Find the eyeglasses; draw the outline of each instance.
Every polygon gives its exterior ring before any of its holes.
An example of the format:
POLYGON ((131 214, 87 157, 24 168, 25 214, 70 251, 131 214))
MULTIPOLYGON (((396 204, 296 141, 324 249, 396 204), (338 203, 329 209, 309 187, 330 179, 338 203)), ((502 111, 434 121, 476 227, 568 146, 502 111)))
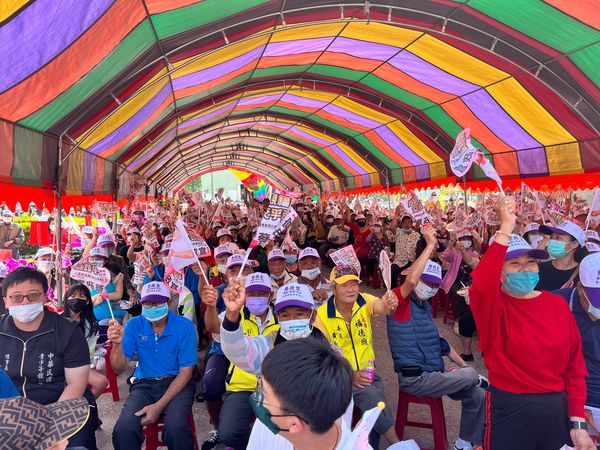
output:
POLYGON ((251 394, 251 400, 259 410, 264 410, 264 414, 268 415, 268 417, 286 417, 293 416, 297 417, 308 425, 310 423, 305 419, 296 413, 283 407, 270 404, 264 403, 264 393, 262 383, 262 379, 259 379, 255 392, 251 394), (290 414, 273 414, 269 411, 262 407, 266 406, 265 405, 270 407, 279 408, 280 410, 288 412, 290 414))
POLYGON ((23 302, 25 298, 27 298, 29 302, 36 303, 44 296, 44 292, 31 292, 33 293, 23 294, 15 294, 8 296, 12 303, 19 304, 23 302))

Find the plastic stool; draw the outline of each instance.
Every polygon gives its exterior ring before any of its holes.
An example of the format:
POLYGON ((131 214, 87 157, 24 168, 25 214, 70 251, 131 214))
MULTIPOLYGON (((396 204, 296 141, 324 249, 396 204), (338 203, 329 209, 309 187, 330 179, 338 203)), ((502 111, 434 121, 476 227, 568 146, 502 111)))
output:
POLYGON ((118 384, 117 376, 113 369, 110 361, 110 357, 112 349, 112 343, 108 343, 104 346, 107 352, 105 356, 105 366, 106 376, 109 380, 109 384, 103 393, 111 393, 112 395, 113 402, 118 402, 120 399, 118 384))
POLYGON ((434 450, 447 450, 447 436, 444 412, 442 398, 427 397, 421 396, 412 396, 400 390, 399 395, 397 413, 395 426, 395 430, 400 440, 402 440, 404 435, 404 430, 406 426, 429 429, 433 429, 434 441, 434 450), (408 411, 410 403, 429 405, 432 423, 414 422, 408 420, 408 411))
MULTIPOLYGON (((162 416, 158 421, 158 422, 147 425, 143 429, 145 437, 145 450, 156 450, 160 447, 164 447, 167 445, 158 438, 159 431, 162 435, 164 427, 162 416)), ((188 426, 191 428, 194 445, 194 450, 199 450, 195 425, 192 411, 190 410, 188 417, 188 426)))

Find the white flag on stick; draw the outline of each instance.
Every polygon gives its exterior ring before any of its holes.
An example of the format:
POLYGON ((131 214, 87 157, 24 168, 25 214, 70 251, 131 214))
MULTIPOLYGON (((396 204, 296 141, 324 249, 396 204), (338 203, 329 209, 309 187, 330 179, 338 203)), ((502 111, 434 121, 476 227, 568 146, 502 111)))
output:
POLYGON ((388 253, 384 250, 380 251, 379 266, 382 276, 383 280, 388 291, 391 289, 391 262, 388 253))
MULTIPOLYGON (((184 222, 180 219, 178 219, 175 224, 175 228, 173 234, 173 238, 171 242, 171 247, 169 251, 165 268, 165 277, 166 277, 177 271, 179 271, 190 265, 197 263, 201 267, 192 243, 185 229, 184 222)), ((202 269, 201 271, 208 285, 208 280, 202 269)))
POLYGON ((487 177, 493 179, 497 184, 503 195, 504 193, 503 187, 502 185, 502 181, 496 170, 492 164, 485 156, 484 152, 479 152, 476 157, 475 161, 479 166, 487 177))
POLYGON ((469 170, 472 165, 474 160, 479 150, 471 145, 470 128, 466 128, 459 133, 452 151, 449 158, 450 166, 453 173, 458 177, 464 176, 469 170))

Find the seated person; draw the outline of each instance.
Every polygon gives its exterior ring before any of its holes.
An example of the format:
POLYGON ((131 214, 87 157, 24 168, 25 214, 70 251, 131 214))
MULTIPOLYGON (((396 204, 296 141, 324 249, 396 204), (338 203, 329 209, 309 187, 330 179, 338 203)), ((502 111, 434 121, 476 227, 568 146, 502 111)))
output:
POLYGON ((141 302, 142 306, 142 315, 130 319, 123 328, 116 320, 111 320, 108 336, 113 343, 111 362, 113 369, 117 374, 123 372, 136 356, 139 362, 134 373, 129 395, 113 431, 112 441, 115 449, 140 449, 144 440, 142 426, 156 422, 162 415, 164 424, 164 428, 161 439, 170 450, 187 449, 193 448, 193 438, 187 422, 194 398, 194 384, 192 378, 193 368, 197 365, 198 348, 196 331, 192 322, 170 311, 168 305, 170 294, 164 283, 151 282, 143 287, 141 302))
POLYGON ((2 283, 3 295, 9 314, 0 317, 0 346, 2 350, 4 368, 21 395, 44 405, 64 400, 74 399, 84 395, 89 403, 93 405, 91 416, 83 428, 70 438, 70 447, 83 446, 90 450, 96 449, 95 431, 97 424, 97 416, 94 398, 87 388, 90 366, 90 354, 84 335, 74 323, 56 313, 44 308, 45 296, 48 288, 46 276, 40 271, 27 267, 20 267, 8 274, 2 283))
POLYGON ((458 440, 453 447, 457 450, 470 450, 483 442, 483 428, 485 412, 485 395, 480 386, 480 377, 474 369, 466 365, 464 361, 440 336, 432 317, 431 308, 428 300, 435 295, 442 281, 441 265, 428 260, 437 245, 436 231, 431 225, 423 228, 423 235, 427 244, 425 249, 409 269, 404 283, 392 291, 399 300, 399 304, 395 313, 387 319, 389 343, 395 370, 398 374, 400 389, 411 395, 437 397, 448 395, 451 399, 462 401, 462 414, 458 440), (445 372, 442 356, 448 355, 459 365, 459 369, 451 372, 445 372))
POLYGON ((307 285, 312 293, 317 308, 326 301, 332 295, 330 281, 321 274, 322 262, 320 255, 314 248, 308 247, 301 251, 298 258, 298 262, 301 274, 298 278, 298 283, 307 285))
POLYGON ((282 249, 272 249, 268 254, 268 267, 271 280, 271 286, 273 291, 273 295, 276 296, 278 288, 290 282, 296 282, 296 277, 288 272, 286 269, 286 256, 282 249))

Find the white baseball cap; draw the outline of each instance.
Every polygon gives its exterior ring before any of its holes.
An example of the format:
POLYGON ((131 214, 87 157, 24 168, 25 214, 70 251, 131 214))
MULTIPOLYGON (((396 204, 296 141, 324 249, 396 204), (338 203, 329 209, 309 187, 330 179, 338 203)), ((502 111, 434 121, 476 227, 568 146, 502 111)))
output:
POLYGON ((268 261, 271 261, 277 259, 281 259, 285 260, 286 258, 285 254, 284 254, 283 250, 279 249, 272 249, 268 254, 268 261))
POLYGON ((142 287, 141 301, 142 303, 146 302, 165 303, 170 299, 170 295, 169 291, 167 287, 164 283, 160 282, 149 282, 142 287))
POLYGON ((246 291, 254 291, 271 292, 271 281, 269 276, 264 273, 257 272, 249 275, 245 278, 245 285, 246 291))
POLYGON ((304 249, 299 253, 298 261, 304 258, 305 257, 314 257, 320 259, 321 259, 319 254, 317 250, 311 247, 308 247, 304 249))
POLYGON ((110 235, 103 235, 98 238, 97 244, 98 246, 115 245, 115 243, 110 235))
POLYGON ((274 307, 275 313, 287 307, 295 306, 307 309, 314 309, 315 305, 311 292, 307 285, 296 283, 288 283, 278 289, 274 307))
POLYGON ((593 230, 586 230, 585 233, 586 241, 596 241, 600 242, 600 237, 597 231, 593 230))
POLYGON ((575 238, 579 244, 581 246, 585 245, 585 235, 581 227, 570 221, 566 221, 555 227, 544 225, 539 227, 540 232, 544 234, 551 234, 555 232, 557 233, 568 234, 575 238))
POLYGON ((583 259, 580 264, 579 271, 579 275, 581 283, 585 289, 585 293, 588 299, 592 304, 596 308, 600 307, 600 253, 592 253, 583 259))
POLYGON ((594 242, 592 242, 588 241, 587 243, 586 241, 585 247, 587 248, 588 252, 592 253, 596 252, 600 252, 600 245, 594 242))
MULTIPOLYGON (((511 234, 509 239, 508 248, 507 252, 505 256, 505 260, 513 259, 524 254, 529 253, 537 259, 545 259, 549 258, 549 254, 545 250, 539 249, 533 249, 527 241, 522 237, 516 234, 511 234)), ((491 238, 495 239, 495 235, 491 238)))
POLYGON ((361 220, 366 220, 366 216, 362 214, 358 214, 355 219, 356 221, 361 220))
POLYGON ((223 236, 232 236, 230 230, 226 228, 223 228, 219 229, 216 236, 219 238, 223 236))
POLYGON ((128 235, 134 233, 141 234, 139 229, 137 227, 133 226, 128 229, 126 234, 128 235))
POLYGON ((245 258, 245 254, 239 253, 229 256, 229 257, 227 261, 227 269, 229 269, 236 266, 241 266, 242 265, 245 258))
POLYGON ((422 281, 439 285, 442 283, 442 269, 440 265, 434 261, 428 260, 424 270, 420 278, 422 281))
POLYGON ((42 248, 38 249, 34 257, 36 260, 41 257, 48 255, 52 255, 54 253, 52 249, 49 247, 40 247, 42 248))
POLYGON ((88 234, 93 234, 93 227, 91 226, 84 226, 82 230, 83 233, 88 234))
POLYGON ((218 258, 225 255, 231 255, 235 253, 235 250, 231 248, 230 243, 228 243, 223 245, 217 246, 214 250, 214 258, 218 258))
POLYGON ((524 229, 523 234, 525 234, 532 231, 539 231, 540 226, 537 222, 533 222, 526 225, 526 227, 524 229))
POLYGON ((0 278, 5 278, 7 274, 7 266, 3 263, 0 262, 0 278))
POLYGON ((108 259, 108 253, 106 249, 107 248, 99 247, 95 247, 90 250, 90 256, 93 257, 103 257, 108 259))

